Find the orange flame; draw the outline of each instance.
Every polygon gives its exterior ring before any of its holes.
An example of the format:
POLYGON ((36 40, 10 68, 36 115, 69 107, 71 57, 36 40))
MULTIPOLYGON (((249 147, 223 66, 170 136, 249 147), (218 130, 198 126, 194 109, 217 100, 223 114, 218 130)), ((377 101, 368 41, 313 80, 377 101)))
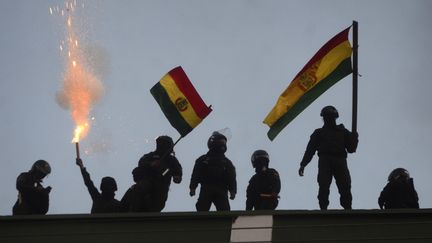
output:
POLYGON ((87 123, 83 125, 77 125, 77 126, 74 131, 74 136, 72 140, 72 143, 77 143, 79 142, 81 137, 86 135, 88 131, 88 123, 87 123))
MULTIPOLYGON (((84 54, 83 50, 79 48, 78 44, 79 40, 74 24, 74 11, 76 8, 76 1, 65 1, 66 11, 61 10, 61 15, 65 17, 65 25, 67 29, 66 37, 65 39, 69 41, 62 41, 60 47, 61 53, 65 49, 67 49, 67 64, 63 82, 63 89, 57 93, 57 99, 59 104, 63 107, 71 110, 72 117, 75 123, 76 127, 74 131, 74 135, 72 140, 73 144, 78 142, 87 135, 90 127, 88 122, 91 109, 93 104, 101 98, 103 91, 103 87, 101 81, 94 75, 89 67, 85 63, 84 54)), ((52 8, 50 8, 50 13, 52 12, 52 8)))

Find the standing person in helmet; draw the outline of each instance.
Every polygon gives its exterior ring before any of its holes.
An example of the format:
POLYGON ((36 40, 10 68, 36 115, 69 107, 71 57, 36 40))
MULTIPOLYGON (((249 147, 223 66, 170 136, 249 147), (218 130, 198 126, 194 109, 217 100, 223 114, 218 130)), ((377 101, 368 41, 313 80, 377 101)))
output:
POLYGON ((217 211, 229 211, 230 207, 228 199, 228 193, 230 194, 229 199, 234 200, 237 191, 236 176, 235 168, 232 162, 225 156, 227 139, 222 133, 214 132, 208 140, 208 146, 209 150, 206 154, 201 156, 196 160, 190 182, 190 196, 194 196, 196 192, 196 188, 201 184, 200 192, 196 207, 197 211, 209 211, 212 203, 215 205, 217 211))
POLYGON ((323 127, 315 130, 311 136, 302 160, 300 164, 299 175, 304 176, 304 169, 312 159, 316 151, 318 151, 319 160, 318 163, 318 177, 319 191, 318 195, 319 205, 322 210, 326 210, 329 203, 328 197, 330 192, 329 189, 334 176, 340 196, 340 204, 345 209, 352 209, 351 179, 347 164, 347 153, 355 153, 358 143, 358 134, 355 132, 351 132, 345 128, 342 124, 337 125, 336 120, 339 116, 335 107, 331 106, 327 106, 322 109, 321 113, 324 123, 323 127))
POLYGON ((418 209, 419 205, 418 200, 419 200, 418 195, 414 187, 413 178, 411 178, 407 170, 403 168, 397 168, 391 172, 388 178, 388 182, 382 191, 379 197, 378 202, 381 209, 409 208, 414 208, 418 209))
POLYGON ((43 214, 47 214, 49 207, 49 194, 51 190, 50 186, 46 187, 46 188, 42 186, 42 180, 51 172, 51 168, 48 162, 44 160, 37 160, 33 165, 30 171, 22 173, 17 177, 16 187, 19 193, 18 195, 18 199, 13 207, 13 215, 43 214))
POLYGON ((147 199, 146 205, 147 209, 143 209, 143 211, 160 212, 165 206, 166 200, 167 202, 169 188, 172 179, 174 183, 179 184, 182 179, 182 167, 181 165, 175 156, 173 149, 174 145, 172 138, 168 136, 159 136, 156 140, 156 150, 145 155, 140 159, 138 164, 142 171, 142 179, 137 183, 142 185, 142 190, 145 195, 142 196, 147 199))
POLYGON ((264 150, 256 150, 252 155, 251 159, 252 165, 255 170, 256 174, 252 176, 250 180, 248 185, 247 190, 246 210, 273 210, 277 208, 278 202, 278 195, 281 189, 281 185, 280 178, 278 172, 274 169, 268 167, 269 163, 269 157, 268 153, 264 150))
POLYGON ((76 164, 80 167, 81 173, 83 177, 84 182, 88 190, 93 202, 91 210, 91 214, 100 213, 109 213, 122 212, 123 210, 119 201, 115 197, 115 191, 117 191, 117 185, 115 179, 111 177, 103 177, 101 181, 100 187, 101 193, 98 191, 90 177, 90 175, 85 168, 81 159, 77 157, 76 164))

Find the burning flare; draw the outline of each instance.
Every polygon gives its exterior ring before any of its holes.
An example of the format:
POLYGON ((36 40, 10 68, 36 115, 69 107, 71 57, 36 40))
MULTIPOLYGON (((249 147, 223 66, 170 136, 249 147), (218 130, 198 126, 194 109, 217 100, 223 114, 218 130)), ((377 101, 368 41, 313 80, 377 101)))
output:
POLYGON ((67 31, 66 32, 65 40, 61 41, 60 50, 67 59, 67 63, 62 85, 62 90, 58 91, 56 99, 59 105, 63 108, 70 110, 71 114, 76 126, 72 142, 77 143, 86 136, 89 130, 89 117, 92 106, 102 97, 104 90, 102 83, 96 76, 93 71, 86 62, 84 50, 79 48, 83 45, 78 45, 80 35, 75 26, 74 14, 77 9, 77 1, 65 1, 65 10, 58 7, 49 7, 50 14, 56 13, 62 16, 67 31))

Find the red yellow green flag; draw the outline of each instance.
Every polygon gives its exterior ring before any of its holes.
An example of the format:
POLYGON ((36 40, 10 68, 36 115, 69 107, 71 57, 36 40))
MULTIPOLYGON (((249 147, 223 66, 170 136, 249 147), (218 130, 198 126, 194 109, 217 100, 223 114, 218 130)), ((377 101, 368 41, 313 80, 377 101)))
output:
POLYGON ((164 114, 171 124, 181 135, 183 138, 191 131, 213 110, 206 105, 188 78, 182 67, 178 66, 167 73, 157 84, 152 87, 150 91, 153 96, 161 108, 164 114))
POLYGON ((276 104, 264 120, 263 122, 268 125, 270 129, 267 134, 271 141, 274 139, 286 125, 287 125, 299 114, 324 92, 341 79, 352 73, 351 57, 352 49, 348 39, 350 27, 335 36, 324 45, 319 50, 295 77, 286 90, 280 96, 276 104))

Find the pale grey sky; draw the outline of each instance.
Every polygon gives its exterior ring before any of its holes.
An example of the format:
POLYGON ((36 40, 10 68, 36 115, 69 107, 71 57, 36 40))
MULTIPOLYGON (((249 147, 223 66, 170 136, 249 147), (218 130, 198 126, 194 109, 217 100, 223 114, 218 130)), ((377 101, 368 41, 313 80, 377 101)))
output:
MULTIPOLYGON (((254 172, 250 164, 250 156, 257 148, 269 151, 272 166, 280 172, 282 183, 281 199, 278 209, 317 209, 317 156, 308 166, 302 179, 296 173, 311 132, 322 125, 319 113, 323 106, 331 104, 339 108, 340 122, 351 128, 351 76, 346 77, 319 98, 282 131, 273 143, 266 136, 268 128, 262 121, 291 80, 321 46, 355 20, 359 22, 359 112, 358 129, 360 135, 357 153, 348 157, 352 179, 353 209, 378 208, 377 199, 391 170, 397 167, 407 168, 414 179, 422 208, 432 208, 432 198, 430 153, 432 88, 430 73, 432 52, 429 46, 432 41, 432 1, 397 1, 393 0, 367 1, 277 1, 239 0, 233 1, 173 0, 135 1, 87 1, 79 16, 86 38, 81 42, 96 53, 98 70, 102 72, 105 95, 92 111, 95 120, 88 136, 81 142, 82 150, 96 150, 82 158, 97 186, 103 176, 110 175, 116 179, 119 187, 116 198, 120 199, 132 182, 131 172, 142 155, 153 150, 155 136, 166 134, 176 139, 180 136, 170 125, 148 91, 167 71, 181 64, 203 99, 215 109, 199 126, 176 146, 176 154, 184 169, 183 182, 179 185, 172 184, 165 211, 194 211, 196 199, 188 196, 189 181, 195 159, 207 151, 206 142, 212 131, 229 127, 232 133, 227 154, 237 168, 238 196, 231 204, 232 210, 243 210, 245 206, 245 192, 248 181, 254 172)), ((49 214, 90 212, 91 201, 75 162, 75 148, 70 142, 74 126, 69 112, 60 108, 55 99, 56 92, 60 90, 65 60, 59 50, 59 43, 64 37, 65 28, 62 19, 49 13, 50 6, 64 5, 63 1, 3 0, 0 4, 0 107, 1 164, 0 215, 9 215, 17 196, 15 182, 18 174, 29 170, 34 160, 45 159, 51 163, 52 173, 43 183, 52 186, 49 214)), ((332 184, 329 208, 339 209, 339 196, 336 187, 332 184)))

